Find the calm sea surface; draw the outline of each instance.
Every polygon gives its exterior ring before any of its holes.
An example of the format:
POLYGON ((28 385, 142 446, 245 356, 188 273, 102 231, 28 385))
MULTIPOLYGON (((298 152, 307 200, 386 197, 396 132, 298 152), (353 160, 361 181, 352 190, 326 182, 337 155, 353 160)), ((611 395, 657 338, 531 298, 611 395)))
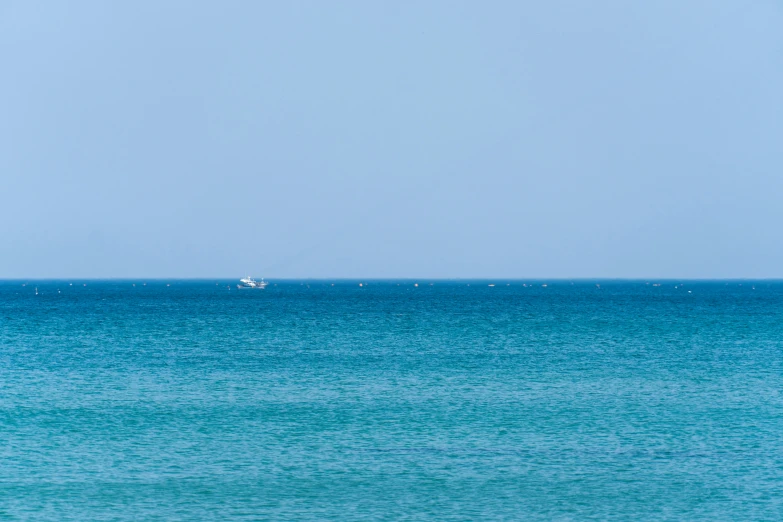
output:
POLYGON ((264 290, 237 290, 230 281, 80 281, 0 281, 0 518, 27 520, 215 520, 227 519, 550 520, 781 520, 783 510, 783 282, 600 282, 509 282, 407 282, 281 282, 264 290))

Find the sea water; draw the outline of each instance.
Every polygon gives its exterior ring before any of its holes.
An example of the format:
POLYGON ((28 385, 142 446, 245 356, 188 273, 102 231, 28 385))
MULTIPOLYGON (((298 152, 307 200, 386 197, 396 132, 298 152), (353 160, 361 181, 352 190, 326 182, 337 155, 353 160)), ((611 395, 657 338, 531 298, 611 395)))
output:
POLYGON ((274 281, 266 290, 237 290, 234 281, 69 281, 0 282, 0 518, 27 520, 372 520, 775 520, 783 517, 783 283, 759 281, 360 281, 274 281))

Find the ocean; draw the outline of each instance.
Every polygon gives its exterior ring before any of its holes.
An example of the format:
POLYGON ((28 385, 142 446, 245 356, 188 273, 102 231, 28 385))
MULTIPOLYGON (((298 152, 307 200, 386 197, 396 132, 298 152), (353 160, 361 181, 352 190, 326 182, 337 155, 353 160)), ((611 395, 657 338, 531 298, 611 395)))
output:
POLYGON ((23 520, 781 520, 783 510, 783 283, 766 281, 360 281, 275 281, 265 290, 236 290, 236 281, 71 281, 0 281, 0 519, 23 520))

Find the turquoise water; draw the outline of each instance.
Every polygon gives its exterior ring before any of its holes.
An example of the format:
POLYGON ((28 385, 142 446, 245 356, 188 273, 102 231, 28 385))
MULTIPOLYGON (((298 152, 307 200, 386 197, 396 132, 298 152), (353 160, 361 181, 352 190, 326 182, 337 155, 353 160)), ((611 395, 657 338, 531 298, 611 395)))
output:
POLYGON ((783 284, 766 282, 662 282, 661 286, 636 282, 556 282, 525 287, 520 281, 470 282, 371 282, 281 282, 263 291, 228 289, 229 281, 147 281, 32 282, 0 282, 0 517, 23 520, 216 520, 225 519, 582 520, 780 520, 783 513, 783 284))

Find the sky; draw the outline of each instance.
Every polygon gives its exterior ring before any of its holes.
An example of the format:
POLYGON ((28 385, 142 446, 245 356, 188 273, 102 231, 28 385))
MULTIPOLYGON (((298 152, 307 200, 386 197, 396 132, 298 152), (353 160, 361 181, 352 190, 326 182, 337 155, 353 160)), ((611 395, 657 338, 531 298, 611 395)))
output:
POLYGON ((666 0, 655 2, 583 1, 269 2, 137 1, 133 2, 1 0, 0 19, 0 278, 151 277, 383 278, 404 277, 453 278, 782 278, 783 266, 783 5, 780 1, 666 0))

